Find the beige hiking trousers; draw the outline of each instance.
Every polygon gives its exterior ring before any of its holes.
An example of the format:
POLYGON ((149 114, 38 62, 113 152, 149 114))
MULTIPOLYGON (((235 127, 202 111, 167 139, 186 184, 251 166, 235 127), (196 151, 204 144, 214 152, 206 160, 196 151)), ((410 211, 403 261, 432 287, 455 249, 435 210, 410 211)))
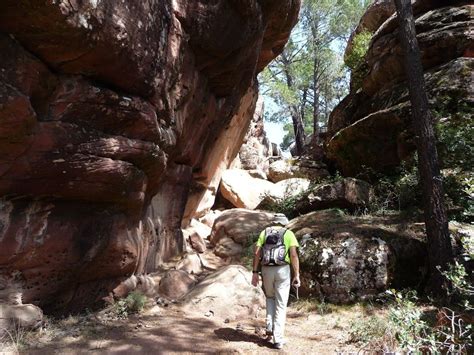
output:
POLYGON ((284 332, 286 317, 286 312, 290 289, 291 281, 291 276, 290 265, 283 265, 279 266, 262 266, 262 272, 263 286, 266 297, 266 327, 267 331, 273 332, 273 341, 276 343, 284 343, 284 332))

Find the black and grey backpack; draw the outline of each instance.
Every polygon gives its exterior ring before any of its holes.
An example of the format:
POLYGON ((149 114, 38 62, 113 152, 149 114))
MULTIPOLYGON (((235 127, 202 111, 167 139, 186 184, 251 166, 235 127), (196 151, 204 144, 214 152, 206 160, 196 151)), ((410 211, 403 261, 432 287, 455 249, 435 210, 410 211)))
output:
POLYGON ((265 241, 262 247, 262 256, 261 263, 263 266, 282 265, 287 264, 285 260, 286 254, 286 249, 284 243, 284 235, 288 229, 277 227, 268 227, 265 231, 265 241))

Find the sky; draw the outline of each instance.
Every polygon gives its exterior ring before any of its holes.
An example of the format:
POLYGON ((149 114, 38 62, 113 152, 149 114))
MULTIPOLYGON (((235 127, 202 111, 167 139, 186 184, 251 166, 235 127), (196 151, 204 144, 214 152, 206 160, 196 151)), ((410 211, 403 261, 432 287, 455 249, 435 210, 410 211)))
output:
POLYGON ((284 136, 283 123, 277 123, 265 121, 264 123, 264 127, 268 137, 270 141, 279 145, 282 143, 283 137, 284 136))

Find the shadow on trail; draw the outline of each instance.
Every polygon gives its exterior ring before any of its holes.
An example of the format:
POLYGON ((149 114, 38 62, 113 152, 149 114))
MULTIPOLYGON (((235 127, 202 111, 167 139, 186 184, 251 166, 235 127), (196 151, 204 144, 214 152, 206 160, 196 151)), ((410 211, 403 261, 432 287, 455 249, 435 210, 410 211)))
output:
POLYGON ((251 342, 256 344, 260 347, 272 348, 272 344, 268 341, 262 338, 255 334, 249 334, 244 331, 231 328, 227 327, 228 328, 221 328, 214 330, 215 335, 220 339, 227 341, 234 342, 251 342))
POLYGON ((87 336, 79 335, 73 339, 56 339, 54 343, 40 344, 28 350, 28 354, 48 354, 56 353, 79 354, 85 353, 90 354, 138 354, 201 353, 210 354, 220 351, 231 352, 231 348, 227 350, 213 332, 217 324, 205 318, 177 317, 168 317, 143 317, 139 319, 131 318, 124 321, 116 321, 121 325, 107 324, 109 325, 89 324, 89 331, 87 336), (137 329, 136 324, 144 324, 137 329), (94 334, 89 334, 92 329, 94 334))

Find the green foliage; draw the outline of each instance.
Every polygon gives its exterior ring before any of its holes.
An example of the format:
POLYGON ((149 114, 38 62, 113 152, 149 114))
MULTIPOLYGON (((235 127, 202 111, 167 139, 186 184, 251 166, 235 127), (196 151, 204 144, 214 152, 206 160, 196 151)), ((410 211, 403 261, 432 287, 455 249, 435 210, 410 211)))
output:
POLYGON ((113 308, 115 313, 118 318, 122 319, 127 318, 130 314, 139 313, 142 311, 146 303, 146 296, 141 293, 142 292, 136 291, 132 291, 126 298, 120 299, 115 303, 113 308))
POLYGON ((391 307, 389 314, 390 325, 395 335, 400 347, 404 350, 411 352, 420 352, 422 351, 434 353, 468 353, 472 348, 473 335, 472 332, 472 325, 465 322, 463 315, 466 311, 465 309, 458 313, 448 308, 444 307, 438 311, 437 318, 438 324, 430 324, 425 318, 425 314, 416 303, 417 301, 416 295, 413 291, 406 293, 400 293, 393 291, 387 291, 395 297, 395 305, 391 307))
POLYGON ((474 181, 474 174, 470 174, 460 173, 458 169, 453 171, 444 171, 446 172, 443 177, 443 186, 445 191, 447 208, 452 211, 451 215, 451 219, 468 222, 472 222, 474 219, 474 202, 473 198, 474 194, 472 190, 474 181))
POLYGON ((433 341, 432 336, 428 337, 428 333, 430 328, 426 322, 422 320, 423 312, 415 303, 417 299, 416 294, 414 291, 409 292, 405 294, 392 291, 387 292, 393 295, 395 300, 395 305, 390 308, 389 316, 390 326, 394 329, 395 335, 400 347, 405 350, 418 352, 425 346, 427 341, 430 343, 433 341))
POLYGON ((353 47, 351 52, 347 55, 345 59, 345 63, 351 70, 351 74, 352 83, 353 87, 357 89, 361 87, 363 78, 367 75, 368 71, 368 66, 365 59, 373 34, 370 32, 365 30, 354 36, 353 43, 353 47))
POLYGON ((371 41, 373 36, 371 32, 365 30, 355 35, 353 39, 352 46, 352 50, 349 54, 345 59, 345 63, 352 71, 356 71, 360 70, 365 63, 365 58, 371 41))
POLYGON ((474 221, 474 131, 473 110, 471 106, 467 105, 464 101, 460 102, 458 97, 439 97, 436 101, 441 103, 433 112, 438 122, 435 126, 435 130, 438 142, 437 147, 444 178, 443 182, 445 191, 447 196, 447 207, 454 212, 452 218, 457 220, 470 222, 474 221))
POLYGON ((343 65, 342 56, 346 41, 368 4, 369 0, 305 0, 302 5, 299 21, 292 34, 282 54, 277 58, 260 74, 259 79, 262 84, 263 94, 272 99, 275 107, 266 118, 271 121, 289 123, 284 130, 288 131, 281 148, 286 149, 294 141, 296 128, 293 120, 300 121, 307 135, 313 132, 314 123, 320 127, 324 127, 333 108, 348 91, 347 72, 343 65))
MULTIPOLYGON (((401 211, 414 212, 419 209, 423 209, 422 192, 419 183, 419 177, 416 157, 413 159, 405 162, 392 173, 388 175, 383 175, 367 169, 358 177, 370 181, 374 181, 374 197, 370 207, 370 212, 378 214, 384 214, 390 211, 401 211)), ((474 177, 471 173, 462 172, 458 169, 452 170, 444 169, 442 175, 446 206, 451 220, 455 220, 469 222, 474 219, 473 187, 474 177)))
POLYGON ((442 163, 443 167, 448 168, 460 167, 465 171, 474 171, 474 123, 472 119, 463 120, 461 119, 452 118, 449 123, 439 123, 435 126, 437 135, 439 156, 442 163))
POLYGON ((385 176, 378 174, 372 173, 376 182, 374 185, 374 197, 370 207, 370 212, 380 214, 384 214, 392 210, 398 211, 416 208, 421 206, 422 195, 418 185, 418 172, 415 165, 403 164, 394 174, 385 176))
POLYGON ((441 353, 449 353, 464 354, 474 350, 472 346, 473 337, 472 332, 472 324, 465 322, 466 309, 461 309, 459 313, 445 307, 438 309, 420 304, 414 291, 399 292, 391 290, 386 292, 392 299, 386 319, 375 316, 354 320, 350 325, 349 341, 363 344, 364 349, 369 349, 375 352, 385 352, 430 353, 436 354, 441 353))
MULTIPOLYGON (((474 287, 472 283, 469 279, 469 276, 463 264, 462 264, 455 260, 455 263, 449 266, 448 270, 441 273, 451 282, 451 289, 447 291, 452 295, 458 300, 459 306, 468 311, 474 311, 474 304, 472 304, 474 297, 474 287)), ((470 254, 467 259, 471 259, 470 254)))

